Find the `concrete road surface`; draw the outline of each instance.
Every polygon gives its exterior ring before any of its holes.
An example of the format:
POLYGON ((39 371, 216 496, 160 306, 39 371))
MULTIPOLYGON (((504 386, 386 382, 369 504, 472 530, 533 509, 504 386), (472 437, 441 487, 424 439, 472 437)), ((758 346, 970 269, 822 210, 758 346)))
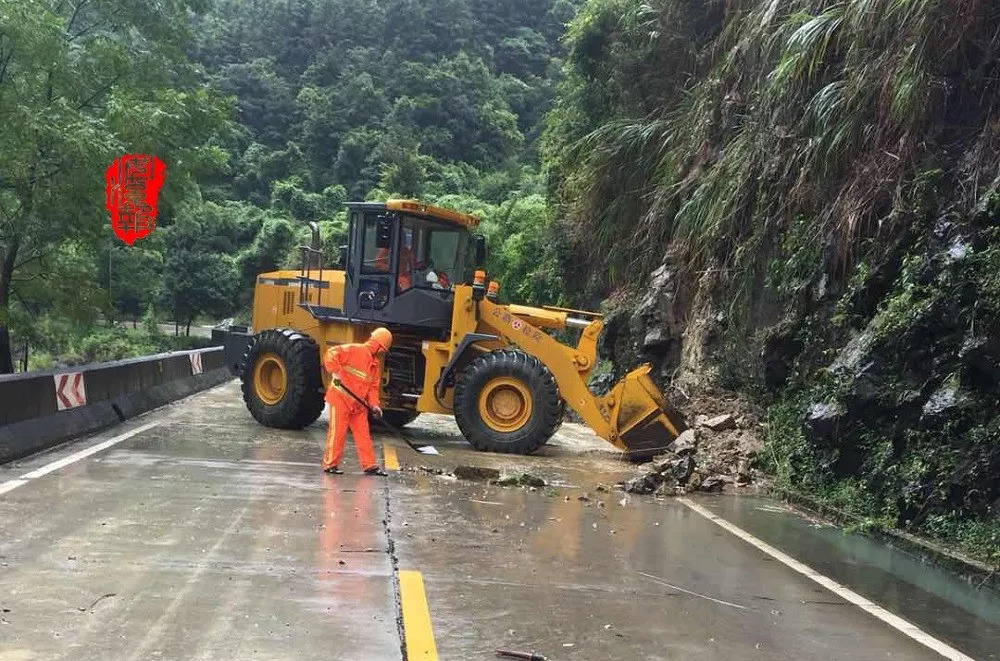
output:
POLYGON ((234 382, 52 452, 0 468, 0 659, 201 659, 486 660, 500 647, 542 653, 552 661, 626 659, 1000 659, 1000 599, 873 542, 800 518, 774 502, 746 497, 657 500, 600 489, 632 471, 586 430, 568 424, 535 458, 477 454, 466 447, 449 419, 424 415, 412 425, 413 435, 439 449, 440 457, 418 455, 394 440, 384 441, 382 455, 394 470, 388 478, 359 476, 350 446, 347 476, 330 477, 318 470, 326 418, 301 433, 259 427, 244 409, 234 382), (550 486, 540 488, 500 487, 436 474, 469 464, 543 476, 550 486))

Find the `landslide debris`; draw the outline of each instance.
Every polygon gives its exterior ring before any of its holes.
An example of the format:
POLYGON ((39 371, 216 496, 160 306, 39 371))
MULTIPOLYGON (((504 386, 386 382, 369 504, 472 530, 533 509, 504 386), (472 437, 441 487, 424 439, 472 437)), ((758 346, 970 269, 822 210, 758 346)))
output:
POLYGON ((762 446, 757 417, 748 413, 713 415, 697 414, 693 426, 677 437, 664 453, 654 457, 652 461, 639 465, 637 475, 618 484, 618 488, 628 493, 666 495, 678 495, 694 491, 709 492, 731 491, 761 485, 764 477, 752 465, 762 446))

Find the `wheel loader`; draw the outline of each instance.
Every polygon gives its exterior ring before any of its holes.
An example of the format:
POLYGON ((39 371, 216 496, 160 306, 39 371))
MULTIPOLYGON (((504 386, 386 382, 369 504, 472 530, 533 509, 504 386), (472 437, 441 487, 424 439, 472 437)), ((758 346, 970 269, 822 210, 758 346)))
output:
POLYGON ((597 434, 634 458, 648 457, 667 447, 685 427, 681 417, 667 402, 650 377, 648 365, 630 372, 604 396, 593 395, 586 384, 597 362, 597 343, 603 326, 600 314, 548 306, 542 308, 498 303, 499 282, 485 280, 485 239, 474 234, 479 222, 476 217, 413 200, 348 203, 349 236, 336 268, 325 267, 318 228, 313 223, 311 246, 301 246, 302 268, 263 273, 256 278, 251 329, 231 327, 224 339, 226 360, 232 372, 241 378, 243 399, 254 418, 266 426, 296 430, 314 423, 324 408, 323 392, 331 377, 321 368, 323 352, 332 345, 364 341, 377 325, 391 329, 395 342, 384 359, 381 392, 385 420, 396 427, 408 424, 421 413, 452 414, 467 442, 480 451, 530 454, 546 443, 560 425, 567 405, 597 434), (551 333, 556 330, 579 336, 574 347, 561 344, 551 333))

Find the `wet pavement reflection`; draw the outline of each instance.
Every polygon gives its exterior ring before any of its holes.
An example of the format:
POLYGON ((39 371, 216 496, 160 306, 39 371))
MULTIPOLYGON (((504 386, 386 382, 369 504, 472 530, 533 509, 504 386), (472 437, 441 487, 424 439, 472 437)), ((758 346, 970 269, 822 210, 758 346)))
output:
MULTIPOLYGON (((464 442, 450 418, 421 415, 410 433, 441 451, 439 456, 420 455, 392 439, 378 439, 394 447, 403 470, 384 479, 361 476, 350 448, 345 476, 329 477, 318 470, 326 418, 301 433, 264 429, 248 416, 232 382, 81 443, 94 443, 151 420, 159 425, 113 447, 0 495, 0 659, 287 659, 400 660, 402 656, 394 566, 421 571, 440 659, 491 659, 496 647, 540 651, 554 661, 614 659, 922 660, 940 657, 672 499, 630 496, 605 487, 633 474, 636 469, 584 428, 568 424, 534 457, 477 454, 464 442), (500 487, 427 472, 450 472, 462 464, 541 476, 549 486, 538 488, 500 487)), ((698 498, 703 506, 980 660, 998 658, 1000 607, 997 597, 872 540, 813 523, 770 500, 747 497, 698 498)), ((1 483, 80 449, 80 444, 0 468, 1 483)))

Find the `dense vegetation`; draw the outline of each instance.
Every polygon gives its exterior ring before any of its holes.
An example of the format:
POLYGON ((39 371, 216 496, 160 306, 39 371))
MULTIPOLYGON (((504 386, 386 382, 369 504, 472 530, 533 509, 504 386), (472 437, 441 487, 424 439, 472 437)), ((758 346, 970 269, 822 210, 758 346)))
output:
POLYGON ((112 326, 122 319, 170 319, 185 327, 197 318, 247 317, 254 273, 297 263, 296 246, 305 242, 307 221, 319 221, 330 257, 345 237, 344 201, 415 195, 481 214, 491 253, 490 270, 506 284, 505 293, 534 301, 556 302, 562 294, 560 252, 538 165, 537 146, 543 117, 553 97, 562 32, 576 10, 570 0, 441 0, 433 2, 354 0, 175 0, 151 5, 130 0, 0 0, 0 150, 0 373, 13 371, 15 355, 32 367, 105 358, 181 345, 158 334, 94 329, 99 319, 112 326), (155 233, 130 248, 112 238, 103 202, 103 170, 117 155, 136 152, 157 154, 168 166, 155 233))
POLYGON ((627 360, 650 359, 689 385, 714 380, 769 405, 768 448, 762 460, 783 487, 806 492, 881 525, 896 526, 956 540, 975 553, 1000 561, 1000 292, 997 275, 1000 264, 1000 142, 998 106, 1000 7, 989 0, 750 0, 703 2, 692 0, 588 0, 567 33, 567 68, 544 143, 560 211, 578 231, 575 251, 584 258, 591 291, 630 294, 660 265, 682 282, 670 300, 674 351, 664 347, 663 334, 634 335, 648 320, 626 311, 616 333, 627 360))

